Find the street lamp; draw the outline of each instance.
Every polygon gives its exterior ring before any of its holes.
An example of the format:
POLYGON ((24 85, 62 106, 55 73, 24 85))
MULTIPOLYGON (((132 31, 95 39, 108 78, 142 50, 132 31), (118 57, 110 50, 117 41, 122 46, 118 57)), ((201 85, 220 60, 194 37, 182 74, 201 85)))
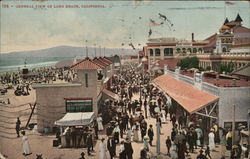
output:
MULTIPOLYGON (((157 124, 157 143, 156 141, 157 146, 156 144, 157 148, 156 146, 157 155, 160 155, 160 124, 159 117, 161 116, 157 115, 156 126, 157 124)), ((155 107, 154 111, 158 114, 160 113, 160 108, 159 107, 155 107)))

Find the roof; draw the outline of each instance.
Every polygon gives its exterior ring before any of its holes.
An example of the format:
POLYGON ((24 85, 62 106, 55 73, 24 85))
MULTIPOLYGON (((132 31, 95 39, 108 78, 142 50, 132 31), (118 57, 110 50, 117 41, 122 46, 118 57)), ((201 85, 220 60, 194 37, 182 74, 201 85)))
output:
POLYGON ((61 119, 57 121, 55 121, 55 125, 64 126, 81 126, 88 125, 93 121, 95 117, 94 112, 78 112, 76 113, 66 113, 66 115, 61 119))
POLYGON ((81 83, 55 83, 51 84, 32 84, 32 88, 45 88, 60 87, 78 87, 82 85, 81 83))
MULTIPOLYGON (((225 77, 225 75, 221 75, 220 73, 219 78, 220 79, 216 79, 216 77, 212 77, 210 76, 206 73, 205 72, 203 79, 203 81, 214 85, 218 87, 250 87, 250 81, 245 80, 247 79, 239 78, 241 79, 234 81, 237 83, 233 84, 233 80, 232 80, 233 78, 230 79, 225 77)), ((183 75, 194 78, 194 72, 188 71, 183 71, 182 74, 183 75)), ((238 79, 236 78, 238 77, 234 78, 234 79, 238 79)), ((210 75, 212 74, 211 72, 210 75)))
POLYGON ((110 64, 105 63, 101 60, 97 58, 94 58, 92 61, 101 67, 104 68, 110 64))
POLYGON ((166 64, 169 68, 174 68, 178 65, 176 64, 181 60, 177 59, 167 59, 165 60, 160 60, 158 61, 159 67, 163 68, 166 64))
POLYGON ((180 81, 174 78, 169 75, 165 74, 165 75, 160 76, 153 80, 153 83, 159 88, 167 94, 182 106, 185 110, 191 114, 196 112, 205 107, 215 102, 219 99, 218 97, 205 92, 199 90, 190 85, 180 81))
POLYGON ((220 30, 230 30, 230 27, 226 26, 227 25, 222 25, 220 28, 220 30))
POLYGON ((238 75, 250 77, 250 63, 249 63, 243 67, 239 68, 239 69, 232 72, 231 74, 234 75, 238 75))
POLYGON ((88 58, 86 58, 81 61, 77 63, 71 67, 72 69, 81 70, 94 70, 101 69, 102 67, 94 62, 88 58))
POLYGON ((109 59, 106 57, 98 57, 107 63, 109 64, 113 64, 113 62, 109 59))
POLYGON ((106 95, 112 99, 110 100, 117 100, 118 101, 119 100, 119 96, 116 94, 106 89, 103 89, 102 92, 103 93, 106 95))
POLYGON ((238 12, 236 19, 234 20, 237 22, 242 22, 243 21, 238 12))
POLYGON ((106 57, 114 63, 121 63, 120 58, 118 55, 114 55, 116 56, 106 57))

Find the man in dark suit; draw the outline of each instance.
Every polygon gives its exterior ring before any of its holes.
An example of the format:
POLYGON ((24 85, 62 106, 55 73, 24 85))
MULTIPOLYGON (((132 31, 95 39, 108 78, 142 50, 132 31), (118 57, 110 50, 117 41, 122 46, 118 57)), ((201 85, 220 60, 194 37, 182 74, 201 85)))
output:
POLYGON ((152 145, 153 138, 154 134, 152 126, 153 127, 150 123, 150 128, 148 129, 149 143, 151 147, 152 145))
POLYGON ((127 159, 133 159, 133 150, 132 145, 129 139, 130 138, 126 138, 126 141, 124 143, 125 152, 127 159))
POLYGON ((87 150, 89 157, 91 155, 90 150, 92 146, 93 142, 92 144, 92 137, 91 133, 88 133, 86 141, 87 146, 87 150))
POLYGON ((110 154, 110 158, 113 159, 114 155, 115 157, 116 146, 115 141, 112 136, 109 136, 109 139, 107 141, 107 148, 110 154))

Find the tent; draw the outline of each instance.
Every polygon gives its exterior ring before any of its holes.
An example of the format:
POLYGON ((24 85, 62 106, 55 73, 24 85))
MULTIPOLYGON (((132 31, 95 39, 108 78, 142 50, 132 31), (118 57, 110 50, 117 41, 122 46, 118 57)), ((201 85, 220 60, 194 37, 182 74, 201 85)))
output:
POLYGON ((76 113, 66 113, 66 115, 61 119, 57 121, 55 121, 55 125, 62 126, 82 126, 90 124, 94 119, 95 117, 94 112, 78 112, 76 113))

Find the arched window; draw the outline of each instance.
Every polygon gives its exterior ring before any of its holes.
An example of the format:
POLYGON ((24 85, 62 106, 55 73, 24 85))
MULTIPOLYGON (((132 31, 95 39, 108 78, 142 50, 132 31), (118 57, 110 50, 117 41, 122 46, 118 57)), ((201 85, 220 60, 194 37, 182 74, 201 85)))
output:
POLYGON ((180 53, 181 51, 181 49, 179 48, 177 48, 177 53, 180 53))
POLYGON ((182 52, 185 53, 186 53, 186 48, 182 48, 182 52))
POLYGON ((169 56, 169 48, 165 48, 164 51, 164 56, 169 56))
POLYGON ((200 48, 199 47, 198 52, 202 52, 202 48, 200 48))
POLYGON ((223 47, 222 52, 227 52, 227 51, 226 47, 223 47))
POLYGON ((160 49, 155 49, 155 56, 160 56, 160 49))
POLYGON ((196 53, 197 52, 197 48, 193 48, 193 53, 196 53))
POLYGON ((188 50, 188 52, 192 53, 192 49, 190 48, 186 49, 188 50))
POLYGON ((150 51, 150 56, 154 56, 153 53, 153 49, 148 50, 150 51))

